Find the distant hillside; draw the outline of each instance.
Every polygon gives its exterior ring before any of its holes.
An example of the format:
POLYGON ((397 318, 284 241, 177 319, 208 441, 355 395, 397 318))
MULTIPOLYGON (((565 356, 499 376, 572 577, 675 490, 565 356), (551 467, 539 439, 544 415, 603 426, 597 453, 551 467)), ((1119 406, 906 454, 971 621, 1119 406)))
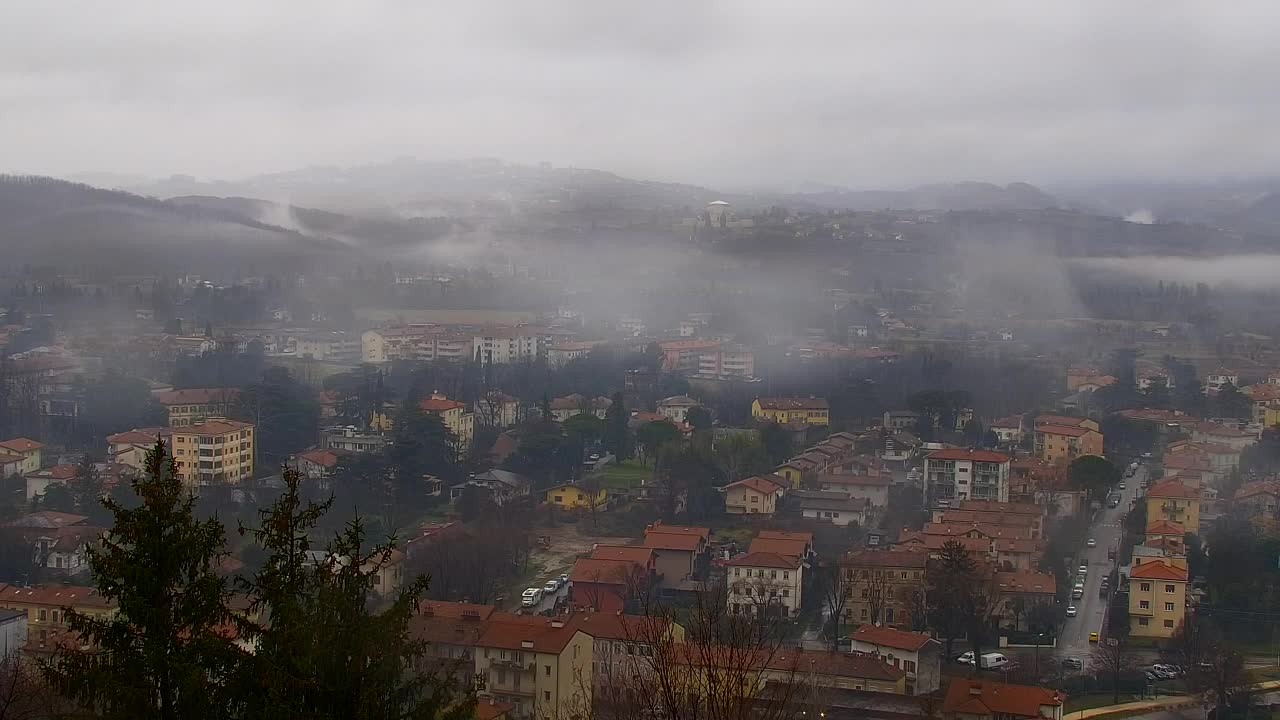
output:
POLYGON ((0 176, 0 248, 9 263, 66 262, 72 258, 109 267, 186 268, 203 265, 211 272, 251 265, 289 267, 340 249, 342 244, 266 223, 230 208, 172 203, 127 193, 42 177, 0 176))
POLYGON ((1024 183, 1015 183, 1002 187, 991 183, 965 182, 963 183, 926 185, 903 191, 848 191, 836 190, 812 193, 803 193, 786 196, 783 201, 825 208, 861 211, 886 210, 957 211, 978 210, 1032 210, 1058 207, 1058 202, 1054 197, 1031 185, 1024 183))

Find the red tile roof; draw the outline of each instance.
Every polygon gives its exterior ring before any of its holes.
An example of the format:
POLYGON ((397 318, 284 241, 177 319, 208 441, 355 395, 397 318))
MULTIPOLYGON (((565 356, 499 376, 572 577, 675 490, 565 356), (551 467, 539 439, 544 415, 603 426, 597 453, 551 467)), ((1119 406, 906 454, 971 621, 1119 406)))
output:
POLYGON ((1145 535, 1174 535, 1181 537, 1185 534, 1185 530, 1182 524, 1162 519, 1158 519, 1148 523, 1145 529, 1145 535))
POLYGON ((570 574, 571 581, 575 583, 587 583, 611 585, 626 585, 630 579, 644 573, 642 566, 638 563, 632 561, 624 560, 589 558, 580 558, 575 563, 570 574))
POLYGON ((298 453, 297 458, 327 468, 332 468, 336 466, 339 459, 339 453, 332 449, 314 449, 298 453))
POLYGON ((28 514, 5 523, 5 526, 23 528, 57 528, 78 525, 86 521, 89 517, 77 514, 46 510, 28 514))
POLYGON ((68 480, 74 478, 78 471, 78 466, 71 464, 60 464, 54 466, 31 472, 26 474, 26 477, 30 477, 62 481, 68 480))
POLYGON ((1176 480, 1164 480, 1150 487, 1147 491, 1146 496, 1149 497, 1183 499, 1200 499, 1200 493, 1194 488, 1189 487, 1176 480))
POLYGON ((887 475, 864 475, 832 473, 818 475, 816 481, 821 484, 875 487, 888 487, 891 482, 891 477, 887 475))
POLYGON ((935 451, 926 456, 932 460, 946 460, 961 461, 968 460, 980 462, 1002 463, 1010 461, 1010 457, 1006 454, 988 450, 954 448, 935 451))
POLYGON ((749 552, 726 561, 725 566, 748 567, 765 567, 783 569, 797 569, 802 565, 799 557, 788 555, 782 555, 772 552, 749 552))
POLYGON ((659 520, 646 527, 645 532, 646 536, 655 533, 669 534, 692 535, 700 537, 704 540, 710 540, 710 529, 706 527, 692 526, 679 526, 666 524, 659 520))
POLYGON ((0 453, 0 465, 6 465, 19 463, 27 459, 24 456, 5 453, 0 453))
POLYGON ((666 636, 674 624, 666 618, 597 612, 586 616, 580 626, 581 630, 596 639, 625 640, 640 642, 651 642, 666 636))
POLYGON ((1229 437, 1234 438, 1251 437, 1252 434, 1232 427, 1210 422, 1203 422, 1196 424, 1193 431, 1217 437, 1229 437))
POLYGON ((40 585, 24 587, 5 584, 0 586, 0 605, 9 603, 39 605, 54 607, 90 607, 105 608, 114 606, 116 602, 106 600, 94 588, 82 586, 62 585, 40 585))
POLYGON ((514 650, 531 650, 537 652, 560 654, 579 631, 583 616, 574 615, 551 618, 540 616, 524 616, 498 612, 491 615, 486 627, 478 639, 477 646, 514 650))
POLYGON ((224 434, 255 427, 250 423, 222 418, 223 419, 211 419, 183 427, 172 427, 164 429, 161 434, 168 435, 179 434, 183 435, 200 434, 206 434, 213 435, 224 434))
POLYGON ((987 716, 1015 716, 1031 718, 1041 718, 1040 706, 1061 706, 1065 700, 1065 694, 1053 689, 997 682, 957 678, 952 680, 945 697, 942 710, 945 715, 960 714, 987 716))
POLYGON ((784 490, 786 486, 780 485, 774 481, 762 476, 752 476, 724 486, 725 489, 736 487, 745 487, 763 494, 772 494, 776 493, 780 490, 784 490))
POLYGON ((458 408, 465 407, 463 403, 445 398, 440 398, 431 397, 422 399, 419 403, 419 408, 428 412, 442 412, 458 408))
POLYGON ((1053 574, 1024 571, 1014 571, 1010 572, 995 572, 994 579, 1000 593, 1027 593, 1053 595, 1056 591, 1056 580, 1053 574))
POLYGON ((139 428, 107 436, 106 441, 110 444, 154 444, 157 440, 162 428, 139 428))
POLYGON ((0 448, 19 453, 28 452, 45 447, 42 443, 26 438, 21 437, 2 441, 0 441, 0 448))
POLYGON ((597 544, 591 554, 591 559, 618 560, 637 563, 646 567, 653 559, 655 550, 651 547, 624 545, 617 545, 597 544))
POLYGON ((880 646, 911 651, 917 651, 933 640, 927 633, 919 632, 910 632, 867 624, 863 624, 850 636, 851 640, 880 646))
POLYGON ((1238 500, 1259 495, 1268 495, 1276 497, 1280 497, 1280 481, 1276 480, 1262 480, 1244 484, 1235 492, 1234 499, 1238 500))
POLYGON ((1089 418, 1046 413, 1036 416, 1033 423, 1037 429, 1042 425, 1049 425, 1069 427, 1078 427, 1089 420, 1089 418))
POLYGON ((1011 513, 1012 514, 1042 516, 1045 512, 1044 507, 1031 503, 1000 502, 989 500, 977 500, 970 499, 960 501, 956 509, 963 511, 1011 513))
POLYGON ((1095 432, 1090 428, 1074 426, 1067 426, 1046 424, 1037 426, 1036 433, 1042 433, 1072 437, 1080 437, 1091 432, 1095 432))
POLYGON ((1132 567, 1129 574, 1129 578, 1183 581, 1187 580, 1187 573, 1185 569, 1166 564, 1160 561, 1144 562, 1132 567))
POLYGON ((906 676, 905 671, 893 667, 872 655, 789 649, 780 649, 767 659, 765 664, 770 670, 851 678, 867 679, 890 682, 897 682, 906 676))
POLYGON ((804 555, 807 547, 811 544, 810 540, 802 538, 757 537, 750 542, 748 553, 766 552, 780 555, 800 557, 804 555))
POLYGON ((668 533, 652 533, 645 536, 644 546, 656 550, 674 550, 694 552, 702 541, 698 535, 691 535, 668 533))

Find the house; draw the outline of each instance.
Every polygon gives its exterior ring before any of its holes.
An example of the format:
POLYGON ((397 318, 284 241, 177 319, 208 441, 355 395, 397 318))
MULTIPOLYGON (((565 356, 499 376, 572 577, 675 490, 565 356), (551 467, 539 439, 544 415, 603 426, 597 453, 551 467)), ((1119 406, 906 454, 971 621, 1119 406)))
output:
POLYGON ((681 395, 666 398, 660 401, 657 406, 658 413, 677 424, 685 423, 689 410, 699 406, 699 402, 688 396, 681 395))
POLYGON ((20 455, 16 455, 5 453, 0 453, 0 477, 8 478, 22 475, 21 467, 28 464, 26 459, 20 455))
POLYGON ((490 470, 483 473, 474 474, 464 483, 452 486, 450 490, 450 498, 456 500, 460 498, 466 487, 477 487, 482 488, 496 505, 500 506, 512 500, 529 496, 532 485, 529 479, 516 473, 502 470, 490 470))
POLYGON ((145 469, 145 456, 155 445, 163 428, 140 428, 107 436, 108 452, 107 456, 110 461, 130 466, 138 470, 145 469))
POLYGON ((998 620, 1000 627, 1021 631, 1030 629, 1032 609, 1038 606, 1053 606, 1056 598, 1056 579, 1053 574, 1036 572, 1028 569, 1013 571, 999 571, 994 573, 993 582, 997 595, 997 599, 993 614, 998 620))
POLYGON ((589 414, 601 419, 605 418, 609 407, 612 403, 611 399, 603 397, 589 398, 577 393, 553 399, 549 403, 552 419, 561 423, 577 414, 589 414))
POLYGON ((907 694, 908 672, 872 655, 840 653, 787 648, 771 653, 765 661, 762 680, 783 683, 799 683, 801 687, 809 687, 820 693, 824 690, 849 690, 898 695, 907 694))
POLYGON ((39 511, 5 523, 5 527, 13 528, 33 549, 34 564, 58 575, 71 576, 88 569, 86 550, 91 543, 96 543, 104 529, 87 525, 88 517, 76 514, 51 511, 39 511))
POLYGON ((1209 470, 1219 476, 1224 476, 1240 465, 1241 451, 1229 445, 1206 442, 1197 442, 1186 439, 1167 444, 1163 461, 1166 472, 1172 469, 1200 470, 1204 467, 1192 467, 1176 465, 1178 456, 1187 456, 1202 459, 1209 470))
MULTIPOLYGON (((622 612, 630 608, 634 602, 650 589, 655 579, 651 566, 647 568, 639 562, 625 557, 612 558, 607 555, 622 555, 615 552, 606 552, 603 558, 589 557, 576 560, 570 574, 570 598, 573 606, 579 608, 591 608, 600 612, 622 612)), ((652 550, 648 558, 653 561, 652 550)))
POLYGON ((1239 386, 1239 373, 1235 370, 1221 366, 1208 374, 1206 378, 1205 389, 1208 391, 1218 392, 1225 385, 1230 384, 1238 388, 1239 386))
POLYGON ((496 610, 495 606, 469 603, 424 600, 419 603, 417 612, 410 617, 408 629, 410 636, 414 641, 427 643, 422 662, 425 670, 438 670, 452 676, 461 683, 469 684, 472 679, 475 649, 488 619, 496 610))
POLYGON ((700 572, 710 537, 710 529, 705 527, 691 527, 668 525, 658 521, 645 528, 644 547, 653 549, 655 553, 655 566, 658 573, 663 579, 664 584, 669 584, 697 576, 700 572))
POLYGON ((41 443, 27 438, 20 437, 7 440, 0 441, 0 453, 12 456, 17 456, 22 459, 17 468, 11 471, 8 467, 4 467, 6 477, 16 474, 25 474, 39 470, 42 465, 42 450, 45 446, 41 443))
POLYGON ((233 388, 190 388, 192 389, 171 390, 152 393, 152 398, 166 409, 169 427, 183 427, 215 417, 226 417, 235 407, 239 399, 240 390, 233 388))
POLYGON ((1200 522, 1200 506, 1201 492, 1196 488, 1190 487, 1175 479, 1165 479, 1147 489, 1146 497, 1148 522, 1161 519, 1178 523, 1193 532, 1199 532, 1200 522))
POLYGON ((802 397, 780 398, 757 398, 752 405, 752 417, 758 419, 784 425, 794 422, 809 425, 829 425, 829 404, 824 398, 802 397))
POLYGON ((815 555, 813 544, 813 533, 808 531, 791 531, 769 530, 759 531, 748 547, 748 553, 769 552, 781 555, 798 557, 807 564, 815 555))
POLYGON ((729 514, 758 514, 771 515, 775 512, 778 499, 782 497, 785 491, 784 482, 781 478, 774 479, 766 476, 753 476, 727 485, 722 488, 725 498, 725 512, 729 514))
POLYGON ((1267 382, 1246 386, 1240 389, 1250 400, 1252 405, 1251 422, 1261 424, 1265 423, 1268 409, 1275 409, 1280 408, 1280 385, 1267 382))
POLYGON ((24 476, 26 489, 26 497, 29 502, 43 496, 49 485, 54 484, 64 484, 77 476, 79 466, 70 464, 61 464, 28 473, 24 476))
POLYGON ((1116 383, 1116 378, 1096 368, 1087 367, 1068 369, 1066 379, 1066 388, 1068 392, 1076 392, 1084 390, 1094 390, 1116 383))
POLYGON ((914 695, 926 695, 940 688, 942 644, 923 632, 913 632, 863 623, 849 637, 850 652, 874 656, 892 667, 902 669, 906 674, 906 693, 914 695))
POLYGON ((913 614, 923 612, 925 607, 924 596, 925 589, 924 574, 928 559, 928 551, 911 549, 866 549, 848 553, 840 559, 840 579, 845 600, 844 619, 845 623, 868 623, 903 629, 911 628, 913 614))
POLYGON ((864 500, 872 506, 883 508, 888 505, 888 495, 892 477, 888 474, 865 475, 836 473, 819 474, 812 483, 817 489, 826 492, 840 493, 851 499, 864 500))
POLYGON ((342 451, 331 449, 310 449, 292 456, 290 460, 295 469, 305 477, 311 479, 319 479, 324 478, 334 471, 341 457, 346 454, 342 451))
POLYGON ((763 617, 775 616, 785 619, 796 615, 801 606, 803 563, 799 557, 768 552, 749 552, 725 562, 728 587, 727 600, 729 613, 737 615, 757 615, 763 617))
POLYGON ((623 695, 636 686, 633 679, 649 677, 654 669, 654 654, 675 643, 684 643, 685 630, 682 626, 663 617, 638 616, 613 613, 590 613, 582 621, 580 629, 593 638, 591 682, 593 686, 593 698, 597 704, 629 703, 633 700, 623 695))
POLYGON ((910 410, 892 410, 884 412, 882 422, 884 428, 891 431, 908 430, 914 430, 918 425, 920 414, 910 410))
POLYGON ((1044 424, 1035 426, 1034 447, 1034 456, 1043 461, 1067 465, 1078 458, 1089 455, 1101 456, 1103 452, 1103 435, 1098 431, 1087 427, 1044 424))
POLYGON ((1035 720, 1041 718, 1048 720, 1063 720, 1063 709, 1066 697, 1061 691, 1042 687, 1013 684, 997 681, 956 678, 951 680, 942 704, 942 720, 1035 720))
POLYGON ((698 375, 703 377, 751 379, 754 375, 754 353, 746 347, 729 344, 724 344, 717 348, 701 352, 698 356, 698 375))
POLYGON ((253 478, 255 454, 255 426, 251 423, 219 418, 211 418, 180 428, 166 428, 160 431, 161 437, 166 440, 177 466, 179 475, 189 487, 217 484, 236 484, 253 478))
POLYGON ((1246 483, 1236 490, 1232 503, 1234 507, 1239 509, 1258 532, 1268 537, 1280 537, 1280 480, 1263 480, 1246 483))
POLYGON ((1009 501, 1009 477, 1010 457, 1003 453, 988 450, 955 448, 935 451, 926 456, 924 484, 924 499, 926 507, 949 506, 954 503, 971 499, 1004 502, 1009 501))
POLYGON ((70 608, 82 614, 103 617, 113 614, 116 608, 116 603, 100 596, 95 588, 63 584, 51 585, 35 585, 27 587, 5 584, 0 584, 0 608, 25 612, 27 617, 29 643, 28 650, 47 650, 60 637, 67 632, 65 609, 70 608))
POLYGON ((548 366, 554 368, 562 367, 577 359, 587 356, 596 347, 600 345, 605 341, 590 341, 562 342, 549 346, 546 351, 548 366))
POLYGON ((387 439, 385 435, 377 431, 363 432, 352 426, 339 426, 323 430, 321 434, 321 447, 326 449, 359 453, 377 452, 387 445, 387 439))
POLYGON ((476 401, 476 415, 477 421, 481 426, 503 428, 514 426, 519 420, 519 399, 497 391, 493 391, 476 401))
POLYGON ((432 393, 430 396, 419 401, 419 408, 424 411, 441 419, 442 423, 451 431, 458 443, 460 452, 465 452, 474 438, 475 420, 474 414, 466 411, 463 403, 450 399, 439 393, 432 393))
POLYGON ((606 488, 600 488, 593 491, 571 483, 566 483, 551 488, 544 491, 544 499, 546 503, 565 509, 589 509, 602 507, 606 504, 608 493, 606 488))
MULTIPOLYGON (((1187 600, 1186 592, 1187 580, 1187 569, 1173 564, 1162 558, 1153 558, 1131 566, 1129 574, 1129 597, 1130 635, 1137 637, 1171 638, 1185 616, 1187 600)), ((1135 563, 1144 558, 1134 557, 1135 563)))
POLYGON ((483 682, 477 690, 482 705, 489 698, 512 704, 511 716, 525 720, 547 717, 567 717, 591 705, 591 663, 593 655, 593 638, 581 630, 582 615, 571 615, 552 618, 496 612, 490 615, 476 644, 474 676, 483 682))
POLYGON ((1198 442, 1226 445, 1238 451, 1242 450, 1256 442, 1257 436, 1253 433, 1248 432, 1232 427, 1210 422, 1201 422, 1194 425, 1191 432, 1191 440, 1198 442))
POLYGON ((1021 443, 1023 436, 1023 418, 1019 416, 1011 416, 994 420, 988 429, 995 434, 1000 444, 1006 446, 1015 446, 1021 443))
POLYGON ((865 498, 852 498, 841 492, 800 490, 791 492, 787 495, 805 518, 819 520, 838 526, 846 526, 852 523, 862 526, 866 526, 870 503, 865 498))

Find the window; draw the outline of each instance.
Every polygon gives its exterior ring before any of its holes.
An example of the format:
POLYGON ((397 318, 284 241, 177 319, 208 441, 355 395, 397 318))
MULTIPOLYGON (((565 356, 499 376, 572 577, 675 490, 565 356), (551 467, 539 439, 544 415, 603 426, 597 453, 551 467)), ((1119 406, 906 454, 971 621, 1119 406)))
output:
POLYGON ((47 620, 47 609, 39 609, 39 621, 43 621, 47 620))
POLYGON ((1163 626, 1166 628, 1174 628, 1174 621, 1171 619, 1167 619, 1163 621, 1163 626))
POLYGON ((58 610, 53 610, 52 613, 52 621, 56 623, 57 622, 59 622, 59 616, 60 614, 58 610))
POLYGON ((903 571, 902 570, 900 578, 904 580, 908 579, 908 575, 907 571, 903 571))
POLYGON ((861 617, 864 621, 868 618, 868 611, 866 608, 862 608, 861 611, 861 617))
POLYGON ((1172 584, 1165 584, 1165 592, 1171 594, 1175 592, 1175 586, 1172 584))
POLYGON ((864 588, 861 591, 861 598, 865 600, 866 599, 868 599, 869 595, 868 589, 864 588))
POLYGON ((734 570, 734 576, 736 577, 740 576, 740 568, 735 567, 734 570))
POLYGON ((771 570, 770 573, 770 578, 776 580, 777 578, 777 571, 775 570, 771 570))
POLYGON ((1140 584, 1140 590, 1144 592, 1150 592, 1152 587, 1151 583, 1145 582, 1140 584))
POLYGON ((784 581, 789 579, 789 571, 787 571, 783 570, 783 577, 784 581))
POLYGON ((1140 626, 1149 626, 1150 618, 1143 617, 1138 618, 1138 622, 1140 626))
POLYGON ((1164 609, 1167 611, 1174 611, 1175 607, 1174 608, 1174 603, 1170 602, 1166 602, 1164 605, 1164 609))
POLYGON ((548 702, 550 702, 551 698, 551 694, 549 690, 544 690, 543 694, 544 696, 544 700, 548 702))
POLYGON ((785 588, 782 591, 782 596, 785 598, 789 597, 789 589, 785 588))
POLYGON ((544 666, 545 670, 545 675, 549 677, 551 675, 552 669, 550 665, 546 665, 544 666))
POLYGON ((904 660, 903 663, 903 668, 906 672, 913 673, 916 671, 916 661, 904 660))

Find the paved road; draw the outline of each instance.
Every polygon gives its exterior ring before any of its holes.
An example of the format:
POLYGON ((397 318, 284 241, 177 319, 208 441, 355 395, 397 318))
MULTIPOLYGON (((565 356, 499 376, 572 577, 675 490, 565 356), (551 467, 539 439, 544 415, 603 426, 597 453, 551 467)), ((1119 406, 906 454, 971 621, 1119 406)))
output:
MULTIPOLYGON (((1167 710, 1137 715, 1127 716, 1135 720, 1204 720, 1207 716, 1206 710, 1211 707, 1202 704, 1179 710, 1167 710)), ((1266 705, 1280 703, 1280 692, 1270 692, 1262 695, 1254 695, 1251 699, 1254 705, 1266 705)), ((1063 719, 1070 720, 1070 716, 1063 719)))
POLYGON ((1077 607, 1077 617, 1065 620, 1056 654, 1060 657, 1078 657, 1087 663, 1091 647, 1088 638, 1090 632, 1101 632, 1108 600, 1098 596, 1102 578, 1110 573, 1114 563, 1107 558, 1109 548, 1118 547, 1121 540, 1123 519, 1132 501, 1140 495, 1142 482, 1148 474, 1144 464, 1132 478, 1123 479, 1127 488, 1121 492, 1121 503, 1115 508, 1108 508, 1105 503, 1088 535, 1096 541, 1096 548, 1082 547, 1077 554, 1078 559, 1071 569, 1074 578, 1079 564, 1087 558, 1088 568, 1083 597, 1069 601, 1077 607))

